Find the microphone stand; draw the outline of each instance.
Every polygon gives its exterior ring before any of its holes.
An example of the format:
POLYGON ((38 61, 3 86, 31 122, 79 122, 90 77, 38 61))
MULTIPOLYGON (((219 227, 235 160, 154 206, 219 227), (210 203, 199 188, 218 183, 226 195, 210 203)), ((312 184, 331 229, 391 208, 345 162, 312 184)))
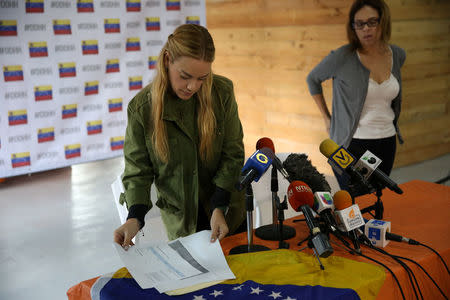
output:
POLYGON ((298 251, 302 251, 307 248, 309 247, 313 252, 316 258, 317 259, 321 270, 323 270, 325 269, 316 250, 313 245, 311 240, 312 240, 313 237, 312 234, 308 234, 310 235, 306 238, 300 241, 297 245, 301 245, 303 242, 308 241, 307 246, 303 248, 298 250, 298 251))
POLYGON ((276 196, 276 204, 278 211, 278 215, 279 227, 278 225, 279 231, 279 248, 277 249, 289 249, 289 245, 287 242, 283 241, 283 222, 285 218, 284 215, 284 210, 288 208, 287 205, 287 198, 285 194, 284 198, 284 202, 280 202, 280 200, 278 196, 276 196))
POLYGON ((255 235, 263 240, 267 240, 276 241, 290 239, 296 235, 295 229, 290 226, 279 224, 276 222, 280 220, 277 215, 277 203, 280 203, 279 198, 277 194, 278 190, 278 182, 277 169, 272 164, 271 177, 272 206, 272 224, 268 224, 263 226, 258 227, 255 231, 255 235))
POLYGON ((235 247, 231 249, 229 253, 230 255, 235 254, 247 253, 254 252, 262 251, 271 250, 271 249, 265 246, 259 245, 254 245, 253 242, 253 192, 252 188, 251 183, 246 186, 246 201, 247 223, 247 245, 240 245, 235 247))
POLYGON ((382 191, 382 187, 378 185, 376 188, 376 192, 377 200, 374 204, 363 209, 361 209, 361 213, 363 214, 365 213, 369 213, 373 216, 372 212, 371 214, 372 209, 375 213, 374 218, 380 220, 384 219, 383 218, 384 208, 383 203, 381 200, 382 191))

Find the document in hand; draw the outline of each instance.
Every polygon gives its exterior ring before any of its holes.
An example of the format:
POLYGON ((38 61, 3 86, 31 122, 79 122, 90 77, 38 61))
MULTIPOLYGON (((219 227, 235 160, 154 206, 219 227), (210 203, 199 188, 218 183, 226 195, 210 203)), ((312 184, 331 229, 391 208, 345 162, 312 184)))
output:
POLYGON ((177 289, 184 288, 208 282, 235 279, 234 275, 230 269, 223 254, 219 241, 212 243, 210 241, 211 232, 206 230, 168 242, 144 245, 135 245, 131 247, 126 251, 116 243, 113 243, 123 263, 141 288, 145 289, 154 287, 161 293, 177 289))

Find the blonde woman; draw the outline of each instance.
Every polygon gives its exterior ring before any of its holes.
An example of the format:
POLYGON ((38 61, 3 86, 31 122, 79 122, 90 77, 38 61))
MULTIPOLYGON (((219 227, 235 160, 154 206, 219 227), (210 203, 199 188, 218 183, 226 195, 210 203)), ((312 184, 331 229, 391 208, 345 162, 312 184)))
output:
POLYGON ((186 24, 178 27, 169 37, 158 58, 156 74, 153 81, 136 95, 130 102, 127 109, 128 120, 124 148, 125 167, 123 179, 125 193, 121 195, 121 199, 126 202, 129 212, 127 221, 114 231, 114 240, 125 248, 131 244, 131 240, 144 225, 144 216, 152 206, 150 199, 150 186, 154 181, 157 191, 156 205, 161 209, 161 214, 170 240, 210 228, 212 232, 211 238, 212 242, 245 227, 245 206, 243 195, 235 191, 234 185, 237 180, 244 161, 243 132, 234 95, 233 84, 229 79, 212 73, 211 65, 214 59, 215 51, 213 40, 206 28, 198 25, 186 24))

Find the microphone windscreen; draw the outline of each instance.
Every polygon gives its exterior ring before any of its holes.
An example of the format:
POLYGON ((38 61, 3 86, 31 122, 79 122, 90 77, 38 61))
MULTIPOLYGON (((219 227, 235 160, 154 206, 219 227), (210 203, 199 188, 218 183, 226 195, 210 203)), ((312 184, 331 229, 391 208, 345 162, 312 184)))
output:
POLYGON ((284 168, 288 174, 291 180, 297 180, 305 182, 309 186, 313 192, 322 191, 322 192, 326 191, 331 192, 331 188, 326 180, 324 175, 319 172, 311 163, 306 154, 301 154, 291 153, 286 159, 283 163, 284 168))
POLYGON ((326 140, 322 141, 319 147, 320 152, 326 157, 328 158, 340 147, 331 139, 324 139, 326 140))
POLYGON ((301 181, 292 181, 288 188, 288 200, 292 208, 297 212, 301 211, 300 207, 303 205, 306 205, 312 208, 314 204, 314 196, 310 187, 305 183, 301 181))
POLYGON ((256 144, 256 150, 258 150, 265 147, 271 149, 274 154, 275 152, 274 144, 273 142, 270 138, 266 137, 263 137, 258 140, 256 144))
POLYGON ((352 204, 352 199, 350 194, 345 190, 341 190, 335 193, 333 198, 336 211, 337 210, 342 210, 347 208, 351 206, 352 204))

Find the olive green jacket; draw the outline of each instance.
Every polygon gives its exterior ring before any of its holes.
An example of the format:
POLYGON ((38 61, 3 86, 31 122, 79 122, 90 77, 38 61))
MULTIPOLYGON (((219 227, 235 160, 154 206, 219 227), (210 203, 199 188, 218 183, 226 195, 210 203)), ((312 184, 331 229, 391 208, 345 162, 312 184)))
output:
MULTIPOLYGON (((232 82, 225 77, 214 75, 212 88, 213 106, 216 119, 216 135, 213 144, 214 154, 212 160, 205 163, 200 160, 198 152, 198 130, 196 125, 194 132, 183 125, 184 112, 178 98, 172 93, 166 93, 163 117, 167 132, 169 148, 169 163, 163 163, 156 157, 151 139, 152 133, 151 110, 151 84, 144 88, 130 101, 127 111, 128 119, 124 147, 125 168, 122 180, 126 193, 121 195, 121 202, 125 201, 128 207, 138 204, 143 204, 151 208, 150 191, 151 185, 154 181, 157 191, 157 200, 155 204, 161 209, 161 214, 170 240, 195 233, 197 224, 197 214, 199 205, 203 207, 208 217, 212 216, 210 200, 217 186, 231 192, 230 204, 226 219, 231 234, 245 220, 245 208, 244 195, 235 190, 234 185, 238 179, 244 160, 243 132, 239 117, 237 104, 235 100, 232 82)), ((198 101, 195 94, 189 101, 198 101)))

